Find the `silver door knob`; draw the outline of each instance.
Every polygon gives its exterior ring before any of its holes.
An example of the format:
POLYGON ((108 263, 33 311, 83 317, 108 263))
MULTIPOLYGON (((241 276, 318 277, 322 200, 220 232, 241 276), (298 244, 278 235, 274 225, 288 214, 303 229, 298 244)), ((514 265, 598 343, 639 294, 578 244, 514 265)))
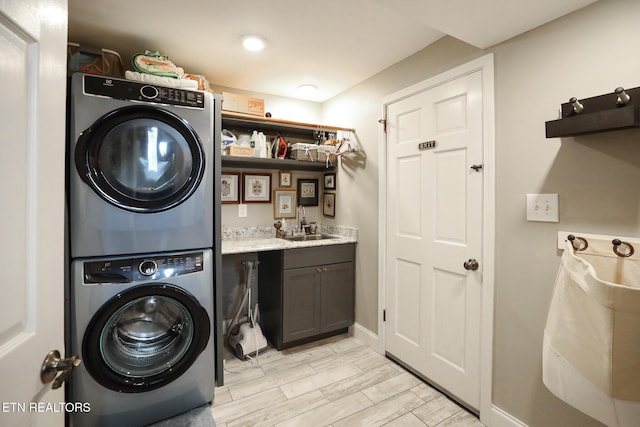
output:
POLYGON ((466 270, 474 271, 478 269, 479 265, 478 261, 475 259, 470 259, 466 261, 465 261, 463 265, 466 270))
POLYGON ((59 351, 53 350, 46 355, 41 368, 41 380, 43 384, 47 384, 53 381, 52 389, 58 389, 68 377, 73 369, 81 363, 79 356, 73 356, 69 358, 62 359, 59 351), (58 372, 62 373, 58 376, 58 372))

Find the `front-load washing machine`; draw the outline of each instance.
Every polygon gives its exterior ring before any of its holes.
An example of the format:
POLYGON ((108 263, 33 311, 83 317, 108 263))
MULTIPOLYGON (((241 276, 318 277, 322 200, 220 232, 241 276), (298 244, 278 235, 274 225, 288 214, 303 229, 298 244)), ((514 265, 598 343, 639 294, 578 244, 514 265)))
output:
POLYGON ((143 253, 213 247, 214 170, 219 159, 217 149, 220 132, 213 129, 220 126, 220 97, 206 92, 169 88, 132 81, 76 73, 71 80, 69 106, 68 155, 70 251, 72 258, 143 253))
POLYGON ((200 250, 127 257, 77 259, 72 262, 71 269, 69 344, 71 352, 80 356, 82 363, 74 369, 67 391, 67 401, 82 403, 87 410, 69 414, 69 425, 73 427, 122 426, 142 426, 177 415, 212 401, 214 396, 214 302, 212 250, 200 250))

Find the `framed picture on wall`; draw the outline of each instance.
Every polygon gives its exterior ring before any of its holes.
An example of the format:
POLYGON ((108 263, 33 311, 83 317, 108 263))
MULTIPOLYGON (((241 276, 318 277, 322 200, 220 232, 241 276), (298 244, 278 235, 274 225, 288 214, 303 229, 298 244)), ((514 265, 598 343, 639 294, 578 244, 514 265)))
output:
POLYGON ((272 175, 269 173, 265 174, 257 173, 245 173, 243 176, 243 203, 271 203, 271 181, 272 175))
POLYGON ((335 190, 336 188, 336 174, 334 173, 326 173, 328 174, 324 174, 324 189, 327 190, 335 190))
POLYGON ((336 197, 335 193, 323 193, 323 215, 327 217, 335 217, 335 209, 336 197))
POLYGON ((236 204, 240 202, 240 173, 221 173, 221 202, 224 203, 231 204, 235 203, 236 204))
POLYGON ((274 218, 278 219, 281 218, 296 218, 296 190, 276 190, 274 198, 275 199, 274 208, 274 218))
POLYGON ((279 174, 279 186, 282 187, 291 187, 292 185, 292 173, 289 171, 280 171, 279 174))
POLYGON ((297 183, 298 201, 298 206, 318 206, 318 189, 319 179, 298 179, 297 183))

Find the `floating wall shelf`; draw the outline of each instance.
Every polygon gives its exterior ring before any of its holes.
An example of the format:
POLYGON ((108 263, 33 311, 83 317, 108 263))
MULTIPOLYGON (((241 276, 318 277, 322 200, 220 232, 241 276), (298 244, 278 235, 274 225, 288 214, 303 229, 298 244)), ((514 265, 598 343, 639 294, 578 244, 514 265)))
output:
MULTIPOLYGON (((223 111, 222 116, 222 127, 236 133, 250 133, 254 130, 264 132, 268 139, 272 139, 275 135, 280 134, 291 142, 314 142, 317 132, 331 132, 344 131, 354 133, 356 129, 297 122, 223 111)), ((324 162, 316 162, 286 159, 271 159, 231 156, 222 156, 222 167, 227 168, 279 169, 284 170, 325 171, 335 170, 335 165, 328 168, 324 162)))
POLYGON ((335 170, 335 166, 331 166, 327 168, 325 162, 317 162, 288 159, 270 159, 249 157, 229 156, 222 156, 222 168, 239 168, 262 169, 296 170, 307 171, 330 171, 335 170))
POLYGON ((561 119, 546 122, 546 137, 549 138, 579 135, 640 127, 640 87, 626 90, 621 94, 616 92, 589 98, 569 102, 561 104, 561 119), (626 105, 617 103, 626 99, 625 94, 629 96, 626 105), (576 109, 582 111, 577 114, 576 109))

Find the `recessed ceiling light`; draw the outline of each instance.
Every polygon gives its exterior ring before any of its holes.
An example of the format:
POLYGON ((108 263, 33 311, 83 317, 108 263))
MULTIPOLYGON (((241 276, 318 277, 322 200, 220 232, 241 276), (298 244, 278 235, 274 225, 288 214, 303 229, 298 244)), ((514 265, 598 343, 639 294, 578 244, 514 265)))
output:
POLYGON ((260 51, 264 48, 266 44, 266 40, 260 36, 254 35, 243 35, 240 39, 245 49, 254 52, 260 51))
POLYGON ((300 96, 313 96, 316 92, 318 89, 318 87, 314 85, 310 84, 304 84, 297 87, 300 96))

